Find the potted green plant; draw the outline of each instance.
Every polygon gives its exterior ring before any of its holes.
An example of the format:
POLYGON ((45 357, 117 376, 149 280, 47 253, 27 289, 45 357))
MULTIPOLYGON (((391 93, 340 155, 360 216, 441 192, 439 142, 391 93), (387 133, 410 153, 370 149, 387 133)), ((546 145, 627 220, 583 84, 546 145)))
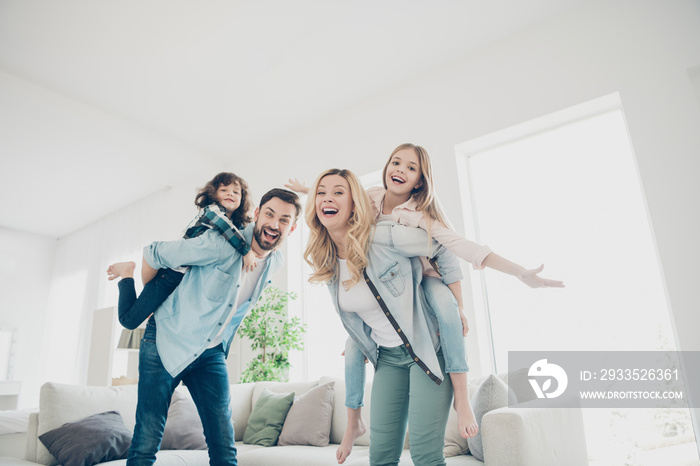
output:
POLYGON ((288 319, 286 310, 288 299, 296 299, 296 294, 289 292, 284 292, 273 286, 269 286, 264 291, 258 302, 243 321, 238 331, 243 336, 251 340, 251 349, 260 351, 256 358, 249 362, 241 377, 241 382, 270 381, 285 381, 287 375, 286 370, 290 365, 288 357, 290 350, 302 350, 304 345, 303 338, 306 328, 298 317, 288 319))

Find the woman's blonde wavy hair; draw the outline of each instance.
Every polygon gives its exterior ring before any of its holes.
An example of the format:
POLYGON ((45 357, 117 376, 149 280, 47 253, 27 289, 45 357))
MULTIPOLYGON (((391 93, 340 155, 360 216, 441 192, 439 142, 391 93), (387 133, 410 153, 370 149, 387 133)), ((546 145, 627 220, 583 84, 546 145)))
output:
POLYGON ((316 215, 315 200, 319 184, 324 177, 331 175, 338 175, 344 178, 348 183, 353 204, 353 212, 348 221, 349 227, 347 234, 346 259, 351 278, 343 282, 344 289, 349 289, 362 279, 362 273, 368 262, 367 256, 375 219, 371 200, 362 186, 357 176, 351 171, 344 169, 329 169, 320 174, 310 189, 306 207, 306 222, 310 230, 309 239, 304 254, 305 261, 312 267, 313 271, 309 279, 309 283, 322 283, 332 281, 338 278, 338 256, 337 249, 325 227, 321 223, 316 215))
MULTIPOLYGON (((417 205, 416 210, 423 213, 426 218, 426 222, 429 229, 433 221, 437 221, 448 228, 452 228, 434 192, 431 161, 427 152, 423 147, 408 143, 404 143, 395 148, 386 163, 382 174, 382 178, 385 190, 387 189, 386 174, 390 163, 394 155, 400 150, 409 149, 413 150, 419 160, 422 184, 419 188, 414 189, 412 196, 417 205)), ((430 237, 430 231, 428 233, 430 237)))

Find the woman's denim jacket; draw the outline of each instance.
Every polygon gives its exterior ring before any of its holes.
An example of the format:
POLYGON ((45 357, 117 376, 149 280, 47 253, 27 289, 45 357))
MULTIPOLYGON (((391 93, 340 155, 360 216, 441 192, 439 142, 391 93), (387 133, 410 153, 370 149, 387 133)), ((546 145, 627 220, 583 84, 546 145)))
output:
MULTIPOLYGON (((448 284, 461 280, 463 277, 458 258, 426 234, 424 230, 404 226, 391 222, 379 222, 374 230, 368 254, 368 265, 365 271, 365 279, 399 335, 416 362, 438 384, 443 380, 436 354, 440 346, 437 323, 432 313, 427 311, 427 304, 420 285, 423 277, 422 265, 417 256, 427 256, 435 259, 444 283, 448 284)), ((334 304, 344 326, 356 345, 370 362, 377 367, 377 344, 370 337, 370 329, 357 314, 340 310, 338 303, 338 289, 340 285, 337 279, 327 283, 334 304)))

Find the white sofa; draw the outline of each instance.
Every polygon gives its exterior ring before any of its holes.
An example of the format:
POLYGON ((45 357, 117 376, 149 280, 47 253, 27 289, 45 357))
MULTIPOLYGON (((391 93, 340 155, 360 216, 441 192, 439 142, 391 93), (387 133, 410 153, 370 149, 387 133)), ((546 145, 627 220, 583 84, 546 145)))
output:
MULTIPOLYGON (((290 466, 335 465, 335 450, 341 441, 346 419, 346 409, 344 405, 344 385, 341 379, 324 378, 320 380, 303 383, 285 383, 263 382, 251 384, 236 384, 231 386, 233 420, 235 426, 239 465, 248 466, 284 464, 290 466), (277 393, 294 392, 299 395, 313 388, 335 380, 328 446, 292 445, 267 447, 245 444, 242 439, 255 403, 265 388, 277 393)), ((564 465, 571 466, 588 464, 581 411, 573 409, 515 409, 506 407, 490 411, 483 416, 481 429, 485 462, 480 461, 466 452, 466 441, 457 435, 456 418, 451 411, 446 437, 445 452, 456 455, 447 458, 447 465, 528 466, 564 465)), ((133 430, 136 405, 136 386, 92 387, 47 383, 41 389, 39 412, 30 415, 24 459, 5 457, 0 451, 0 464, 8 466, 54 465, 56 460, 37 437, 43 433, 94 414, 114 410, 120 413, 127 429, 133 430)), ((157 456, 156 466, 180 465, 195 466, 208 464, 207 452, 203 450, 161 450, 157 456)), ((345 463, 350 466, 368 465, 368 434, 358 439, 351 455, 345 463)), ((178 416, 173 414, 166 426, 166 432, 183 434, 176 424, 178 416)), ((176 399, 183 403, 192 403, 184 388, 178 388, 176 399)), ((405 449, 400 465, 412 465, 409 451, 405 449)), ((103 463, 112 466, 124 466, 126 459, 103 463)), ((367 402, 363 415, 367 421, 371 407, 367 402)), ((185 435, 180 441, 192 441, 185 435)), ((171 415, 176 404, 174 400, 171 406, 171 415)), ((477 385, 470 385, 470 390, 475 390, 477 385)))

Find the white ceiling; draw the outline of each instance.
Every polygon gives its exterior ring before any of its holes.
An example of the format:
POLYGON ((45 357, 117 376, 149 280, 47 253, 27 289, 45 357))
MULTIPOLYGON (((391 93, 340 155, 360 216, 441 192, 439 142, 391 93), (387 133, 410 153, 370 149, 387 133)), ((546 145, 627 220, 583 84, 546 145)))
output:
POLYGON ((0 1, 0 226, 58 238, 134 201, 192 175, 195 166, 205 179, 232 159, 461 56, 575 6, 585 0, 356 0, 349 2, 310 0, 207 1, 149 0, 39 2, 34 0, 0 1))

